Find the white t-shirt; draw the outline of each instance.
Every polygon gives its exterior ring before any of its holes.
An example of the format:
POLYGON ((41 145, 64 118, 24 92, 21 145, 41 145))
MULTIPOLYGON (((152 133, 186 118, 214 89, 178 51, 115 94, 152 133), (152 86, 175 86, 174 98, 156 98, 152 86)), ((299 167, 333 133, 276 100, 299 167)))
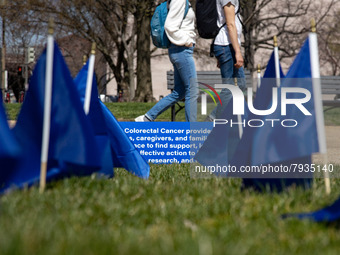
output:
MULTIPOLYGON (((224 26, 223 27, 220 31, 215 40, 215 45, 220 45, 225 46, 231 44, 230 40, 227 27, 225 26, 226 21, 223 8, 229 3, 230 3, 235 6, 235 14, 238 11, 239 7, 239 1, 237 0, 217 0, 216 2, 218 15, 217 24, 220 28, 223 24, 224 26)), ((237 15, 235 15, 235 22, 237 31, 237 33, 239 44, 241 44, 242 26, 241 22, 240 21, 240 17, 238 13, 237 15)))
POLYGON ((165 31, 171 43, 180 46, 188 46, 192 43, 195 43, 195 39, 196 35, 195 30, 195 14, 192 8, 190 7, 187 14, 185 18, 184 17, 185 10, 186 4, 186 0, 171 0, 169 7, 169 11, 164 25, 165 31))

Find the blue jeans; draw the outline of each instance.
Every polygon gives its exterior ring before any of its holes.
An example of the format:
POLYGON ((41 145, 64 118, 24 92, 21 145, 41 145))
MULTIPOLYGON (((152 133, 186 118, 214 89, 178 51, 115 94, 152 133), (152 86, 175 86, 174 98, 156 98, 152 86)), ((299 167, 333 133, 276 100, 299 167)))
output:
POLYGON ((172 44, 168 50, 170 61, 172 62, 174 70, 174 89, 172 93, 162 99, 153 107, 145 114, 150 120, 154 120, 162 113, 177 102, 185 98, 185 113, 186 121, 195 122, 197 119, 197 101, 198 95, 197 76, 194 59, 193 58, 193 51, 194 47, 178 46, 172 44))
MULTIPOLYGON (((246 88, 246 84, 244 71, 243 67, 237 69, 234 65, 236 62, 235 56, 235 52, 232 45, 222 46, 218 45, 214 45, 214 54, 218 61, 222 78, 222 82, 225 84, 235 84, 234 78, 237 78, 237 85, 243 92, 246 88)), ((223 105, 218 105, 209 115, 211 119, 220 118, 225 108, 228 104, 232 97, 231 92, 227 89, 222 89, 220 96, 223 105)))

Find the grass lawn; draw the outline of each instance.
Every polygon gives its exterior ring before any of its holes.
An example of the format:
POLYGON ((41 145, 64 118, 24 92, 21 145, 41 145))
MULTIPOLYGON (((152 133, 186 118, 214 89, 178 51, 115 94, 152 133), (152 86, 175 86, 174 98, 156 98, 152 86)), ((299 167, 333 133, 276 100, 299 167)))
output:
MULTIPOLYGON (((326 110, 324 113, 325 121, 325 125, 330 125, 335 126, 333 125, 339 126, 340 124, 340 108, 338 107, 339 108, 335 108, 328 110, 326 110)), ((329 109, 326 107, 325 107, 325 109, 329 109)))
POLYGON ((261 194, 250 191, 241 191, 239 179, 194 179, 190 178, 188 165, 152 165, 150 180, 141 180, 121 169, 117 170, 115 179, 99 179, 88 177, 66 179, 50 184, 46 192, 41 196, 36 188, 13 192, 0 198, 0 254, 310 254, 339 254, 340 232, 337 225, 327 225, 294 219, 282 220, 280 214, 314 210, 333 202, 340 193, 339 180, 332 179, 333 193, 329 196, 325 196, 323 180, 316 179, 312 190, 292 189, 281 194, 261 194))
MULTIPOLYGON (((119 121, 133 121, 138 116, 146 113, 155 103, 137 103, 133 102, 131 103, 105 103, 110 110, 119 121)), ((334 109, 327 110, 324 112, 325 120, 325 124, 334 126, 335 125, 340 125, 340 108, 334 108, 334 109)), ((8 119, 12 120, 16 119, 21 107, 21 104, 5 104, 8 116, 8 119)), ((157 118, 157 121, 171 121, 171 110, 169 109, 166 111, 157 118)), ((176 121, 185 121, 185 117, 184 110, 181 110, 176 116, 176 121)), ((182 102, 179 104, 184 105, 182 102)), ((328 107, 323 108, 328 109, 328 107)))
MULTIPOLYGON (((13 192, 0 197, 0 254, 205 254, 340 254, 340 232, 338 223, 330 224, 315 223, 307 220, 288 219, 282 220, 281 215, 285 213, 299 212, 316 210, 333 202, 340 194, 340 179, 331 179, 332 194, 326 196, 323 179, 315 179, 311 190, 292 188, 280 194, 259 193, 249 190, 241 191, 241 180, 216 178, 204 179, 190 179, 189 164, 175 164, 173 165, 151 165, 150 180, 143 180, 133 176, 122 169, 115 169, 115 179, 99 179, 94 176, 81 178, 75 177, 50 183, 44 194, 40 194, 37 187, 13 192)), ((112 103, 107 105, 119 120, 132 120, 150 108, 152 104, 124 103, 112 103)), ((339 125, 339 110, 326 111, 325 115, 333 125, 339 125)), ((12 104, 7 106, 10 118, 15 119, 20 105, 12 104)), ((170 120, 170 111, 167 111, 159 120, 170 120)), ((340 171, 340 166, 336 166, 335 171, 340 171)))

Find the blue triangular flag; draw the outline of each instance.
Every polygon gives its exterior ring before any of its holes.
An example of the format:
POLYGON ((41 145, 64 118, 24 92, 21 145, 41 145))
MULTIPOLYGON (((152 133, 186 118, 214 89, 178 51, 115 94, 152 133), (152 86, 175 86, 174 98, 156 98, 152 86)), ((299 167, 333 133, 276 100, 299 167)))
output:
MULTIPOLYGON (((3 185, 7 182, 7 179, 13 169, 16 165, 18 161, 21 156, 22 151, 16 139, 13 134, 8 125, 6 114, 2 102, 0 102, 0 190, 3 185)), ((2 99, 2 96, 0 91, 0 95, 2 99)))
MULTIPOLYGON (((262 143, 259 138, 256 143, 254 140, 260 130, 265 127, 254 127, 246 126, 241 140, 238 146, 234 157, 231 164, 240 169, 241 166, 258 166, 254 161, 257 156, 257 150, 267 151, 267 148, 262 143)), ((286 187, 288 187, 294 184, 309 187, 309 182, 302 179, 291 178, 287 179, 283 176, 273 175, 274 178, 262 178, 261 173, 251 173, 249 174, 243 174, 242 177, 247 177, 243 179, 243 188, 252 188, 259 191, 272 190, 280 192, 286 187)), ((275 55, 273 51, 267 65, 267 67, 261 82, 261 86, 258 90, 253 104, 255 109, 260 110, 267 110, 273 105, 273 88, 276 88, 277 83, 275 67, 275 55)), ((306 164, 311 163, 311 159, 310 155, 305 157, 290 159, 289 161, 271 162, 271 166, 274 167, 288 166, 291 164, 306 164)), ((249 112, 247 121, 253 119, 257 119, 264 120, 264 117, 249 112)), ((279 113, 280 109, 279 107, 273 114, 266 116, 266 119, 275 119, 274 115, 279 113)), ((280 81, 284 81, 284 75, 280 64, 279 62, 280 77, 280 81)), ((269 127, 269 133, 274 127, 269 127)), ((281 96, 278 93, 278 102, 281 96)), ((264 167, 269 167, 264 163, 263 163, 264 167)))
POLYGON ((338 198, 334 203, 329 206, 327 206, 324 208, 313 212, 299 213, 287 214, 283 215, 283 218, 294 217, 298 218, 299 219, 307 219, 312 220, 316 222, 331 222, 336 221, 340 219, 340 198, 338 198))
MULTIPOLYGON (((104 150, 103 163, 109 164, 113 164, 114 167, 122 167, 137 176, 143 178, 149 178, 150 167, 143 157, 140 154, 121 127, 116 119, 106 106, 102 103, 98 97, 96 78, 94 76, 92 88, 91 101, 89 115, 89 117, 96 133, 96 138, 105 138, 98 142, 108 147, 110 150, 102 148, 104 150)), ((88 67, 88 62, 80 72, 75 79, 82 102, 84 102, 88 67)))
POLYGON ((114 167, 122 167, 137 176, 143 178, 148 179, 150 171, 150 167, 144 158, 140 154, 121 127, 119 123, 107 107, 100 101, 100 105, 103 111, 104 116, 109 136, 111 147, 112 152, 112 156, 114 167))
MULTIPOLYGON (((247 162, 251 147, 249 142, 252 138, 252 132, 253 128, 248 128, 246 125, 243 135, 241 145, 239 145, 240 140, 238 127, 234 126, 230 128, 230 125, 217 125, 212 131, 203 145, 195 156, 195 160, 205 166, 218 164, 226 166, 231 162, 233 157, 237 158, 237 161, 234 160, 233 164, 237 166, 240 162, 244 163, 247 162)), ((259 89, 253 106, 257 109, 266 109, 271 100, 272 90, 275 80, 273 79, 269 79, 269 81, 264 82, 259 89)), ((229 120, 233 120, 234 122, 238 122, 237 117, 233 115, 232 106, 232 100, 231 100, 221 116, 221 119, 229 120)), ((275 66, 274 51, 269 61, 265 74, 266 78, 275 78, 275 66)), ((242 120, 249 118, 251 113, 249 112, 247 107, 245 105, 246 112, 245 116, 242 116, 242 120)), ((281 74, 284 75, 280 66, 281 74)))
MULTIPOLYGON (((253 102, 254 108, 258 110, 265 110, 270 108, 272 104, 273 92, 272 94, 273 88, 276 88, 275 56, 274 51, 273 51, 267 65, 266 70, 262 79, 261 84, 256 94, 256 96, 253 102)), ((237 147, 235 155, 231 161, 233 166, 234 165, 238 167, 242 166, 250 166, 252 163, 251 156, 252 158, 252 150, 251 152, 255 132, 263 127, 255 128, 247 125, 244 129, 243 135, 241 140, 237 147)), ((247 107, 248 112, 247 115, 247 120, 254 119, 262 119, 263 117, 250 112, 247 107)), ((280 67, 282 78, 284 77, 281 66, 280 67)))
MULTIPOLYGON (((9 127, 5 110, 3 106, 2 102, 0 102, 0 158, 4 158, 5 159, 9 157, 11 157, 16 158, 19 154, 20 156, 20 147, 17 142, 12 132, 9 127)), ((0 95, 2 99, 1 91, 0 95)))
MULTIPOLYGON (((109 176, 113 176, 113 164, 111 155, 111 151, 108 133, 104 117, 100 104, 98 97, 97 82, 94 74, 93 78, 91 95, 89 112, 87 116, 93 128, 95 133, 95 137, 98 147, 98 151, 101 156, 102 160, 101 168, 99 172, 109 176)), ((82 104, 84 104, 85 98, 86 87, 89 64, 89 60, 83 67, 78 74, 74 80, 76 86, 81 100, 82 104)))
MULTIPOLYGON (((284 117, 279 109, 270 116, 270 119, 285 119, 290 120, 288 125, 296 127, 288 127, 279 123, 274 127, 267 125, 256 130, 252 149, 252 158, 251 163, 255 165, 265 164, 279 162, 307 156, 319 151, 318 140, 316 125, 316 115, 313 96, 310 100, 302 105, 311 113, 311 117, 304 114, 299 108, 294 105, 287 105, 287 112, 284 117)), ((295 60, 281 85, 281 89, 288 88, 302 88, 306 89, 313 94, 313 89, 309 48, 309 41, 308 38, 295 60)), ((297 98, 301 98, 301 94, 292 92, 288 99, 297 98)), ((278 94, 280 95, 280 90, 278 94)))
MULTIPOLYGON (((222 114, 222 118, 219 120, 215 120, 215 126, 195 156, 194 159, 201 164, 205 166, 212 166, 227 167, 230 163, 231 158, 233 158, 236 148, 240 140, 240 133, 242 133, 243 125, 242 123, 245 121, 246 115, 233 115, 233 99, 232 97, 227 106, 224 110, 222 114)), ((224 176, 224 173, 219 174, 215 173, 220 176, 224 176)), ((226 176, 230 175, 228 172, 226 176)))
MULTIPOLYGON (((279 77, 276 77, 275 60, 275 52, 273 51, 267 64, 265 72, 263 76, 263 78, 277 78, 279 77)), ((284 78, 285 76, 282 70, 282 68, 280 62, 279 63, 279 68, 280 76, 279 78, 284 78)), ((262 87, 262 84, 261 85, 262 87)))
MULTIPOLYGON (((95 139, 93 130, 85 115, 80 99, 72 78, 56 43, 53 54, 53 67, 52 90, 50 142, 48 157, 48 162, 47 181, 56 178, 72 175, 84 175, 99 170, 101 164, 97 146, 95 139)), ((40 172, 40 161, 42 137, 45 80, 46 58, 46 49, 40 57, 37 63, 30 81, 30 84, 16 124, 13 131, 24 153, 17 167, 13 170, 4 187, 3 190, 12 186, 21 187, 32 185, 39 180, 40 172)))

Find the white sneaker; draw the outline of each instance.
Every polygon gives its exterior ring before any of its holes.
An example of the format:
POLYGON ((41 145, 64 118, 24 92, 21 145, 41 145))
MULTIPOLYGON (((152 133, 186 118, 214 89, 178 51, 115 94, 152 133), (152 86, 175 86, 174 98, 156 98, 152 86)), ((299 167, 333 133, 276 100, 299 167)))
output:
POLYGON ((135 117, 135 122, 148 122, 152 121, 145 116, 146 115, 142 115, 140 116, 136 118, 135 117))

